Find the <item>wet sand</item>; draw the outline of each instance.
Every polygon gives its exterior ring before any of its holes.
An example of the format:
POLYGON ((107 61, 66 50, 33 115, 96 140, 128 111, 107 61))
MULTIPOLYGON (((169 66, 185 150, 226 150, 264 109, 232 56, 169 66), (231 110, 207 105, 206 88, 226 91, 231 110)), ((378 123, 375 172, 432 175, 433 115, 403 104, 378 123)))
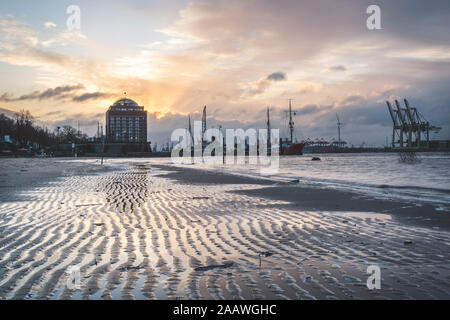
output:
MULTIPOLYGON (((404 223, 392 213, 381 210, 351 210, 344 206, 338 210, 328 210, 315 202, 312 193, 303 199, 298 194, 292 199, 280 198, 290 186, 256 179, 237 178, 191 169, 175 169, 171 167, 153 166, 142 161, 130 163, 124 170, 95 170, 81 174, 71 174, 28 188, 14 188, 14 200, 8 199, 12 193, 0 187, 0 299, 352 299, 450 299, 450 235, 448 230, 404 223), (373 263, 381 267, 381 290, 369 290, 366 286, 366 268, 373 263), (80 266, 81 290, 71 290, 66 286, 68 266, 80 266)), ((68 162, 61 167, 72 168, 80 165, 68 162)), ((11 181, 10 171, 2 180, 11 181)))
POLYGON ((101 166, 99 159, 93 159, 87 162, 74 162, 72 158, 0 158, 0 198, 3 194, 3 199, 0 200, 5 200, 5 195, 14 196, 16 190, 38 186, 42 185, 57 178, 78 175, 86 175, 110 170, 110 166, 106 165, 101 166))
POLYGON ((301 187, 294 185, 289 186, 274 186, 270 188, 263 188, 235 191, 238 193, 258 197, 287 201, 296 210, 306 210, 336 212, 360 212, 389 214, 401 223, 423 227, 430 227, 435 229, 450 230, 450 211, 441 210, 441 206, 422 203, 415 204, 410 202, 404 202, 396 200, 384 200, 362 195, 357 193, 347 192, 335 190, 301 187))
POLYGON ((259 188, 238 190, 233 192, 260 198, 268 198, 288 202, 284 205, 296 210, 307 210, 333 212, 372 212, 389 214, 403 223, 424 227, 430 227, 450 231, 450 213, 448 209, 442 210, 441 206, 427 203, 413 203, 404 201, 380 199, 355 193, 337 190, 307 187, 303 186, 299 181, 285 182, 272 181, 267 179, 239 176, 223 173, 218 173, 190 168, 180 168, 163 165, 155 165, 154 167, 167 171, 163 176, 184 184, 203 184, 207 185, 222 184, 249 184, 258 185, 259 188))

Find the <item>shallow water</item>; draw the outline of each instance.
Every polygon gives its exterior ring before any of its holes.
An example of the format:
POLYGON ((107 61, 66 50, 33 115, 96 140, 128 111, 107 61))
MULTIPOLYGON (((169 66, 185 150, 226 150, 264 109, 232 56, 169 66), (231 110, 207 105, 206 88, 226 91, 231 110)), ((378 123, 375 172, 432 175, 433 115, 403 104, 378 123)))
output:
MULTIPOLYGON (((307 154, 300 156, 280 156, 279 172, 270 177, 274 179, 289 180, 299 179, 303 185, 307 184, 313 186, 361 192, 378 197, 398 198, 410 200, 416 202, 430 202, 439 203, 446 207, 450 207, 450 153, 422 153, 418 155, 420 162, 412 164, 399 162, 399 156, 395 153, 375 153, 369 154, 361 153, 359 154, 307 154), (311 161, 312 157, 321 157, 321 161, 311 161)), ((190 166, 212 170, 225 170, 233 174, 260 176, 260 166, 247 164, 243 165, 222 165, 214 166, 202 163, 198 159, 196 164, 190 166)), ((172 163, 169 157, 165 159, 149 159, 149 162, 172 163)))

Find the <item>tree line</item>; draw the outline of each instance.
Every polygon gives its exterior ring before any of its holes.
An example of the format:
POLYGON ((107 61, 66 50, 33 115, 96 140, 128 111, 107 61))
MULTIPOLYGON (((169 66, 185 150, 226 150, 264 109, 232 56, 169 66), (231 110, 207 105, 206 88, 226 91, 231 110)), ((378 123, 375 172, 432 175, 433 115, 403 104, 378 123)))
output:
POLYGON ((37 125, 35 119, 28 110, 22 110, 10 118, 4 114, 0 114, 0 137, 2 138, 7 135, 20 147, 29 147, 36 143, 38 144, 40 148, 44 148, 63 143, 87 143, 89 139, 87 135, 68 125, 56 128, 52 131, 45 127, 37 125))

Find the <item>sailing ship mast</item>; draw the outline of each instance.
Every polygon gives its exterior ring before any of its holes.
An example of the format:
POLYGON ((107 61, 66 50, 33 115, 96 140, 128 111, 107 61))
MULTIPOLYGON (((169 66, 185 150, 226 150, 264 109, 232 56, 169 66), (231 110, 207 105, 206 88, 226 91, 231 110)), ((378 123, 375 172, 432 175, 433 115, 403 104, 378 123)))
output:
POLYGON ((188 131, 190 135, 191 139, 191 142, 193 142, 193 137, 191 123, 190 113, 188 116, 188 131))
POLYGON ((206 106, 204 106, 202 118, 202 135, 205 134, 206 130, 206 106))
POLYGON ((202 149, 203 151, 203 146, 205 141, 204 140, 205 133, 207 128, 206 125, 206 106, 204 106, 202 118, 202 136, 201 140, 202 144, 202 149))
POLYGON ((269 107, 267 107, 267 124, 268 140, 268 146, 271 146, 271 131, 270 122, 269 107))
POLYGON ((289 123, 290 135, 290 139, 291 143, 294 143, 293 139, 294 129, 294 123, 292 115, 292 110, 291 103, 292 99, 289 99, 289 123))
POLYGON ((340 148, 341 146, 341 128, 342 122, 341 124, 340 120, 338 116, 338 113, 336 113, 337 122, 338 130, 338 144, 340 148))

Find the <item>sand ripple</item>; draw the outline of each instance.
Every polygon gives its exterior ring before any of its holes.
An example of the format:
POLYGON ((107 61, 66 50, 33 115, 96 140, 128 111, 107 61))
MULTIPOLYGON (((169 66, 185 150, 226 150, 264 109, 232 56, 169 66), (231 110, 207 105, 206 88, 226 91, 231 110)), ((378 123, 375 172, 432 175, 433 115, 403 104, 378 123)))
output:
POLYGON ((209 186, 180 184, 156 175, 150 166, 133 164, 127 170, 92 176, 75 176, 63 178, 47 186, 22 192, 22 200, 0 202, 0 299, 284 299, 421 298, 429 299, 450 298, 450 236, 448 232, 400 225, 394 220, 382 216, 352 215, 292 210, 279 202, 231 193, 226 191, 259 186, 241 185, 209 186), (376 263, 382 268, 382 290, 369 291, 366 286, 366 267, 376 263), (81 288, 73 291, 66 286, 69 266, 79 266, 81 276, 81 288))

